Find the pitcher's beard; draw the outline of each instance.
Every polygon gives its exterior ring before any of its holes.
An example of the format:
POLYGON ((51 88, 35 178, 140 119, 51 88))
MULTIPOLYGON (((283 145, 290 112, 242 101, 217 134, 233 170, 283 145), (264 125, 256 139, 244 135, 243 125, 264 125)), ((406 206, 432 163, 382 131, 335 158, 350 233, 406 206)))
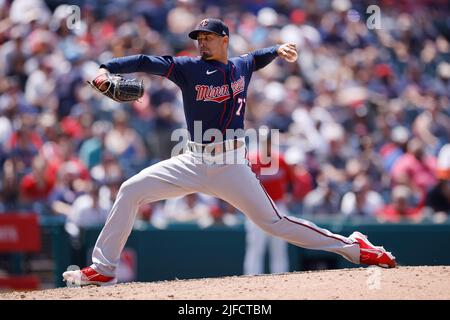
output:
POLYGON ((211 58, 213 56, 209 53, 205 52, 203 52, 201 58, 205 60, 207 60, 211 58))

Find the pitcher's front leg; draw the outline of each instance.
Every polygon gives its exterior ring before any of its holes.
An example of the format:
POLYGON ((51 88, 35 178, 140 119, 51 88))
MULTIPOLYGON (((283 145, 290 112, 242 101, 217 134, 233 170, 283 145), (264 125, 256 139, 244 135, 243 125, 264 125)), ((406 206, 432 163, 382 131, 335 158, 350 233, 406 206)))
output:
POLYGON ((197 191, 190 188, 189 184, 182 182, 188 178, 183 176, 183 172, 178 167, 176 172, 180 172, 177 178, 174 173, 167 169, 167 161, 174 161, 169 159, 145 169, 122 184, 107 220, 98 238, 92 255, 93 267, 95 270, 106 276, 114 276, 116 268, 120 258, 120 255, 132 230, 138 209, 141 204, 153 202, 173 197, 182 196, 197 191))

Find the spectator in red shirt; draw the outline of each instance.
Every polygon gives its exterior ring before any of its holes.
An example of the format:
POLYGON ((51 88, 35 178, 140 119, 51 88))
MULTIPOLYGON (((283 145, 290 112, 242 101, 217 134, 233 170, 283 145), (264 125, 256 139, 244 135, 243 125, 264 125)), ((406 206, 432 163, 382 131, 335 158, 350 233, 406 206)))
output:
POLYGON ((420 208, 413 206, 411 202, 413 194, 410 188, 404 185, 397 185, 392 191, 392 202, 384 207, 377 213, 377 217, 379 221, 384 222, 384 221, 391 222, 400 222, 403 220, 420 221, 422 217, 420 208))
POLYGON ((293 175, 292 188, 292 192, 291 197, 288 202, 288 206, 290 210, 293 214, 301 214, 303 211, 303 201, 306 196, 309 192, 313 190, 313 178, 311 174, 307 169, 306 162, 306 156, 300 148, 296 147, 291 147, 286 150, 284 155, 284 159, 289 168, 292 168, 293 175))
MULTIPOLYGON (((289 183, 293 183, 295 179, 294 176, 293 168, 288 166, 284 159, 283 155, 271 151, 271 148, 260 147, 260 152, 256 151, 249 153, 249 159, 253 172, 258 175, 261 182, 268 193, 275 202, 285 200, 286 195, 289 183), (264 170, 265 168, 268 172, 272 166, 276 166, 278 163, 278 168, 274 174, 264 174, 264 170)), ((268 143, 271 143, 269 138, 268 143)))
POLYGON ((23 200, 26 202, 42 201, 42 202, 46 201, 54 186, 55 182, 55 177, 54 173, 50 169, 47 163, 44 158, 40 156, 36 156, 32 162, 32 172, 28 174, 21 180, 20 187, 20 194, 23 200))
POLYGON ((74 147, 72 142, 69 137, 65 135, 61 135, 57 144, 53 146, 53 151, 45 153, 50 169, 56 174, 61 167, 66 164, 70 164, 76 171, 76 175, 80 178, 86 181, 90 179, 89 171, 74 151, 74 147))

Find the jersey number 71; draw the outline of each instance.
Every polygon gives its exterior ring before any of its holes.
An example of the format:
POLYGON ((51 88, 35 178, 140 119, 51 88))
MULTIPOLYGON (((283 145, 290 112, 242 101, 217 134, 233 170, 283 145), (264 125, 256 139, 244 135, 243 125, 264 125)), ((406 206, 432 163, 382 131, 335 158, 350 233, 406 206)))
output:
POLYGON ((237 112, 236 110, 236 115, 239 116, 241 115, 241 110, 246 103, 246 98, 238 98, 238 102, 239 106, 237 112))

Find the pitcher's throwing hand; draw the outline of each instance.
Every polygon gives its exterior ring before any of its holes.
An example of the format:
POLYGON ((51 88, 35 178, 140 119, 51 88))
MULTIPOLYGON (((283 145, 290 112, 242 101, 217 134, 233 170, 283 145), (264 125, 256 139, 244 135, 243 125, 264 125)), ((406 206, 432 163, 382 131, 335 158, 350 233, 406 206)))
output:
POLYGON ((292 63, 293 62, 297 61, 298 55, 297 51, 296 44, 292 43, 281 44, 277 51, 278 55, 287 61, 292 63))

